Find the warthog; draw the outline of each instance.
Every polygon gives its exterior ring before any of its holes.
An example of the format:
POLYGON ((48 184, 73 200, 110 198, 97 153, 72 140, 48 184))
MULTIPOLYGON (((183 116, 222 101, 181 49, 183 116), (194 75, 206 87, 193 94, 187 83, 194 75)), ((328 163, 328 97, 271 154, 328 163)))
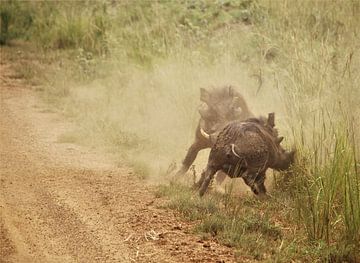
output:
POLYGON ((274 113, 270 113, 267 119, 263 117, 257 118, 251 118, 244 121, 235 121, 227 125, 219 134, 211 150, 206 168, 196 186, 200 188, 200 197, 204 194, 217 171, 223 171, 232 178, 242 177, 244 181, 256 195, 266 195, 266 189, 264 183, 266 169, 271 168, 277 170, 287 170, 294 160, 295 150, 289 151, 285 151, 280 144, 284 137, 278 137, 278 132, 275 128, 275 117, 274 113))
POLYGON ((235 90, 233 86, 226 86, 218 88, 212 88, 210 91, 203 88, 200 89, 200 99, 203 103, 199 108, 199 112, 201 117, 198 124, 195 135, 195 140, 189 149, 180 169, 175 175, 182 175, 186 173, 196 158, 199 151, 206 148, 210 148, 214 144, 217 134, 230 122, 236 120, 244 120, 253 116, 248 107, 242 95, 235 90))

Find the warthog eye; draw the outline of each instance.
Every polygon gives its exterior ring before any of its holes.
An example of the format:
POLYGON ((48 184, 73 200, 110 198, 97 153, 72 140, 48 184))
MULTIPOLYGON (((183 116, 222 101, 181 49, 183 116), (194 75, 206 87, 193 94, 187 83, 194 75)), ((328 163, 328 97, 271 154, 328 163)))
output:
POLYGON ((199 108, 199 112, 202 118, 206 120, 212 120, 216 118, 217 116, 216 111, 207 105, 208 104, 203 103, 199 108))

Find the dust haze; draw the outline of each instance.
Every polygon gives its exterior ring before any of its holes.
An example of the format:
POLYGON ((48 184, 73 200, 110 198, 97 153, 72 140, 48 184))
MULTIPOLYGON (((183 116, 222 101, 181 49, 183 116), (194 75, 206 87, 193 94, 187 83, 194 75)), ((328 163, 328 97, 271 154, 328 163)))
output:
MULTIPOLYGON (((64 113, 72 118, 80 129, 72 132, 78 142, 102 148, 119 155, 119 159, 125 159, 134 168, 135 173, 153 183, 161 183, 169 180, 171 176, 165 172, 174 164, 179 167, 194 138, 195 131, 199 118, 198 107, 200 103, 199 89, 214 86, 233 85, 244 97, 255 116, 266 115, 270 112, 276 112, 276 126, 285 138, 284 145, 288 148, 296 146, 296 141, 309 145, 326 140, 331 145, 331 137, 322 135, 320 126, 330 128, 345 115, 349 117, 352 128, 358 127, 359 123, 356 90, 349 87, 345 94, 336 94, 335 89, 322 89, 324 94, 310 97, 300 89, 288 90, 293 80, 289 79, 288 72, 274 73, 271 62, 259 65, 253 60, 242 61, 230 51, 217 58, 215 63, 210 63, 197 52, 185 53, 155 61, 151 67, 141 67, 128 63, 114 55, 104 63, 98 63, 96 70, 105 72, 102 76, 80 85, 70 79, 66 79, 67 94, 63 108, 64 113), (342 104, 337 101, 346 102, 342 104)), ((209 149, 200 152, 194 164, 198 176, 206 164, 209 149)), ((56 83, 64 76, 55 75, 56 83)), ((273 180, 268 176, 268 185, 273 180)), ((184 180, 191 180, 189 176, 184 180)))
MULTIPOLYGON (((212 65, 205 64, 196 54, 188 59, 170 58, 157 62, 150 70, 130 66, 126 71, 117 71, 115 65, 108 76, 91 82, 81 86, 70 86, 70 91, 68 107, 63 110, 76 116, 75 120, 83 129, 78 130, 88 142, 102 145, 124 156, 136 168, 145 169, 149 180, 158 181, 167 177, 164 173, 168 168, 170 164, 175 163, 179 166, 194 138, 195 131, 199 118, 198 107, 200 103, 199 89, 214 86, 233 85, 245 98, 251 110, 257 115, 265 115, 269 112, 276 112, 276 122, 282 134, 286 134, 285 110, 280 92, 271 79, 262 77, 261 84, 258 76, 252 76, 246 65, 225 54, 212 65)), ((208 149, 200 152, 195 164, 196 169, 199 174, 206 164, 208 149)))

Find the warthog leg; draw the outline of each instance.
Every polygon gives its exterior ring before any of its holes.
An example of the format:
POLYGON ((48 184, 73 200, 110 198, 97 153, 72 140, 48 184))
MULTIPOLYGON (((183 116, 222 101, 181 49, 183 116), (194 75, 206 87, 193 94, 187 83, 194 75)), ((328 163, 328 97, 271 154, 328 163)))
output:
POLYGON ((196 140, 191 146, 188 151, 186 156, 182 163, 182 167, 180 169, 176 174, 176 176, 180 176, 186 173, 196 158, 199 151, 201 150, 209 147, 210 146, 203 142, 202 141, 196 140))
POLYGON ((256 195, 266 195, 266 189, 264 184, 265 178, 265 171, 259 171, 252 169, 247 169, 242 176, 243 179, 246 184, 251 188, 252 192, 256 195))
POLYGON ((215 178, 218 185, 221 185, 225 179, 226 179, 227 175, 225 172, 221 171, 220 171, 217 173, 215 178))
POLYGON ((199 186, 201 182, 201 187, 199 192, 200 196, 203 196, 207 189, 217 170, 212 167, 210 167, 208 166, 202 176, 199 182, 199 186))
MULTIPOLYGON (((218 171, 218 172, 214 174, 216 174, 215 178, 218 185, 221 185, 224 180, 226 179, 227 175, 226 173, 222 171, 218 171)), ((205 177, 205 171, 203 171, 200 178, 198 182, 194 184, 193 188, 195 189, 199 189, 202 185, 204 181, 205 177)))
POLYGON ((257 175, 258 176, 256 181, 255 183, 257 187, 259 195, 264 196, 265 196, 267 191, 265 185, 264 186, 265 176, 265 172, 262 173, 257 175))
POLYGON ((200 178, 198 182, 194 184, 194 189, 199 189, 202 185, 204 181, 205 177, 205 173, 206 171, 205 169, 202 173, 200 178))

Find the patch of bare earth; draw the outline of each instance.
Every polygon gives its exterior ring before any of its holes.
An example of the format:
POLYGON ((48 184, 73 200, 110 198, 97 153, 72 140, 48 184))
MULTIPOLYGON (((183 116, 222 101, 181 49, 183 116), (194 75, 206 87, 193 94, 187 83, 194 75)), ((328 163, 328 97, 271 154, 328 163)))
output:
POLYGON ((134 176, 131 170, 124 165, 120 167, 110 156, 72 144, 57 143, 58 137, 65 131, 71 129, 71 124, 67 123, 59 114, 46 112, 34 95, 31 86, 14 71, 14 64, 22 61, 6 61, 2 57, 0 67, 0 92, 1 98, 0 123, 0 262, 234 262, 233 250, 212 241, 201 242, 199 237, 192 233, 192 225, 182 221, 176 213, 160 208, 166 200, 154 197, 153 188, 134 176))

